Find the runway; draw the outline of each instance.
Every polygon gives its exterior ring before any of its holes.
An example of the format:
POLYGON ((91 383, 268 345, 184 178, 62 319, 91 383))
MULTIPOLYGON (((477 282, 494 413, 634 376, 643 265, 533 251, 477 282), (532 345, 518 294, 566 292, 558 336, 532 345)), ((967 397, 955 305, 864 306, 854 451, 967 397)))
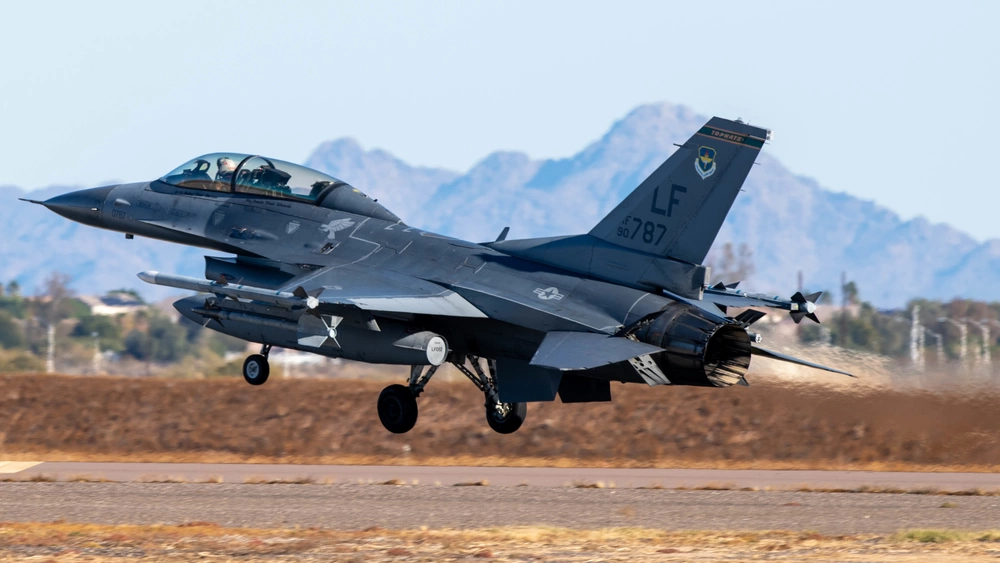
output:
POLYGON ((608 487, 625 488, 661 487, 670 489, 709 487, 738 489, 747 488, 786 490, 809 489, 855 489, 863 487, 906 490, 933 489, 940 491, 1000 490, 1000 475, 988 473, 952 473, 780 470, 654 469, 588 468, 407 466, 258 464, 135 463, 0 462, 0 477, 15 477, 20 480, 42 477, 62 481, 84 478, 119 482, 154 481, 214 482, 233 483, 280 481, 313 481, 319 483, 344 483, 367 484, 394 481, 410 484, 446 486, 484 481, 494 486, 566 487, 601 484, 608 487))
POLYGON ((104 524, 177 524, 205 521, 223 526, 261 528, 315 527, 357 531, 375 526, 392 529, 437 528, 482 528, 538 525, 582 529, 640 527, 669 530, 813 530, 827 534, 890 533, 907 528, 953 528, 979 530, 996 528, 1000 513, 1000 497, 947 497, 927 495, 722 491, 687 491, 651 489, 595 489, 485 486, 473 487, 360 485, 356 484, 300 485, 101 483, 0 483, 0 520, 34 522, 58 520, 104 524))
POLYGON ((5 465, 0 461, 0 471, 19 471, 0 476, 14 481, 0 483, 0 519, 7 521, 66 521, 108 524, 177 524, 196 521, 239 527, 318 527, 339 529, 444 527, 473 528, 501 526, 540 525, 587 529, 636 526, 672 530, 815 530, 825 533, 886 533, 908 528, 993 529, 1000 520, 1000 497, 915 494, 797 492, 792 489, 855 489, 866 486, 912 490, 931 487, 942 490, 998 489, 997 475, 976 473, 910 473, 557 468, 153 464, 110 463, 53 463, 5 465), (762 490, 677 490, 706 486, 722 489, 757 488, 762 490), (288 482, 284 484, 258 484, 269 481, 288 482))

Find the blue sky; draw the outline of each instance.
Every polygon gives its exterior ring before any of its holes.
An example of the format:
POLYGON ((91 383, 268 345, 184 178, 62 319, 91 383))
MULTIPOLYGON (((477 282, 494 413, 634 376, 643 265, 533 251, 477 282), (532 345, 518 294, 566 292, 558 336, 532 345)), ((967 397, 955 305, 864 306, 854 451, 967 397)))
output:
POLYGON ((599 136, 616 120, 641 103, 663 101, 685 104, 706 115, 741 117, 776 131, 768 150, 796 173, 812 176, 829 188, 876 200, 908 218, 918 215, 953 224, 980 239, 1000 237, 998 182, 994 170, 1000 150, 1000 2, 764 2, 355 2, 178 2, 23 2, 5 5, 0 45, 0 183, 32 188, 55 184, 95 185, 113 180, 138 181, 158 176, 194 155, 222 150, 259 153, 301 162, 321 141, 351 135, 367 147, 381 147, 412 163, 463 170, 496 149, 521 150, 536 158, 569 156, 599 136))

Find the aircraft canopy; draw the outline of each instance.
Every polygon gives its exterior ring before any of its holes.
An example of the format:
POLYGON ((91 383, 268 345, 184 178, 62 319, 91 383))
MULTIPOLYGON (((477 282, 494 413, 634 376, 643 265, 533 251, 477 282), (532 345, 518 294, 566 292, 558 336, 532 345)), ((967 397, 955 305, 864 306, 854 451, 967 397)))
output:
POLYGON ((276 159, 261 156, 231 153, 213 153, 198 157, 178 167, 160 179, 164 183, 183 188, 221 192, 257 194, 264 196, 310 201, 314 201, 329 188, 347 184, 333 177, 303 166, 276 159))

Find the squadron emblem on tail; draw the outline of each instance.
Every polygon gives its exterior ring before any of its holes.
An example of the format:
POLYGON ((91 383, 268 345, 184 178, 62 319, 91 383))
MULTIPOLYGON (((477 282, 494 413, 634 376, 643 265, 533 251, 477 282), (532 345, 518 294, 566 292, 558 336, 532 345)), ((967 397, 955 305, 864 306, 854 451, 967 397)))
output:
POLYGON ((710 176, 715 173, 716 169, 715 156, 716 158, 716 150, 709 147, 701 146, 698 151, 698 155, 695 160, 695 169, 702 179, 706 179, 710 176))

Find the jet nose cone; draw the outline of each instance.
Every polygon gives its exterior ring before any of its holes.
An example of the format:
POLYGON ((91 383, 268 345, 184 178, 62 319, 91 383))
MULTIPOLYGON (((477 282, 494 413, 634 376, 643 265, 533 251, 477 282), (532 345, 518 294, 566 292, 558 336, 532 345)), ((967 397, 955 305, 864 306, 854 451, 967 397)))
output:
POLYGON ((105 201, 110 193, 116 186, 101 187, 71 192, 57 196, 42 202, 45 207, 71 220, 94 226, 101 226, 101 214, 105 201))

